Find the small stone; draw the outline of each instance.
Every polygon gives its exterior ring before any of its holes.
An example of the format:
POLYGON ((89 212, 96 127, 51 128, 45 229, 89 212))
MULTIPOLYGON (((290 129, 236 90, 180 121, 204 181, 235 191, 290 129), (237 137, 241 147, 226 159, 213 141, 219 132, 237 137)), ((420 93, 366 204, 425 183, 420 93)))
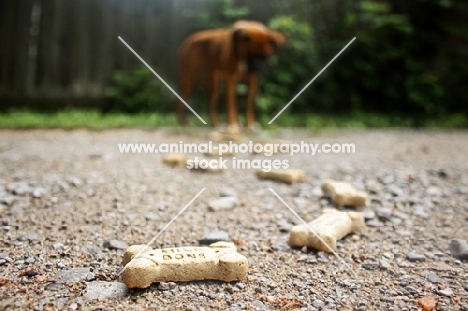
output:
POLYGON ((14 183, 10 183, 7 187, 7 191, 15 195, 22 196, 26 195, 32 190, 26 182, 12 182, 14 183))
POLYGON ((287 232, 291 231, 292 225, 293 224, 289 223, 286 219, 281 219, 277 224, 278 227, 280 232, 287 232))
POLYGON ((67 270, 62 270, 58 272, 55 276, 55 279, 60 282, 75 282, 86 281, 94 279, 94 273, 91 272, 90 268, 78 267, 79 268, 74 268, 67 270))
POLYGON ((44 289, 47 290, 52 291, 56 291, 60 290, 63 286, 63 284, 59 283, 53 283, 46 285, 44 289))
POLYGON ((127 295, 129 291, 126 285, 122 283, 118 282, 93 281, 86 284, 87 288, 84 297, 89 300, 96 300, 94 299, 102 300, 112 298, 116 298, 123 297, 127 295))
POLYGON ((57 267, 58 269, 62 269, 66 267, 66 263, 65 263, 61 261, 57 263, 57 267))
POLYGON ((435 310, 436 306, 436 302, 434 298, 430 296, 427 296, 423 297, 418 300, 418 304, 422 309, 422 311, 431 311, 435 310))
POLYGON ((41 187, 37 187, 39 188, 34 188, 32 192, 32 196, 35 198, 41 198, 45 193, 45 189, 41 187))
POLYGON ((53 250, 57 250, 63 248, 64 248, 64 244, 59 242, 57 243, 55 243, 51 246, 55 249, 53 250))
POLYGON ((80 246, 82 247, 80 248, 87 253, 92 254, 97 254, 102 253, 102 248, 99 247, 94 245, 88 244, 80 246))
POLYGON ((434 283, 440 283, 443 281, 433 272, 429 272, 426 276, 426 278, 429 282, 434 283))
POLYGON ((149 221, 158 221, 160 220, 160 216, 158 214, 154 213, 148 213, 146 214, 145 215, 145 219, 149 221))
POLYGON ((452 297, 453 295, 453 290, 450 288, 445 288, 447 289, 439 290, 438 289, 437 294, 448 297, 452 297))
POLYGON ((24 234, 19 237, 18 238, 19 241, 30 241, 37 240, 39 236, 37 233, 33 232, 29 232, 24 234))
POLYGON ((426 260, 424 259, 426 259, 424 255, 412 252, 410 252, 406 254, 406 258, 411 262, 421 262, 426 260))
POLYGON ((227 187, 224 187, 220 189, 219 192, 220 197, 236 197, 237 195, 235 190, 231 188, 227 187))
POLYGON ((380 262, 380 267, 384 269, 389 269, 391 267, 391 263, 387 260, 385 259, 381 259, 380 262))
POLYGON ((222 198, 217 198, 210 201, 209 201, 208 205, 208 209, 215 212, 220 211, 230 210, 239 205, 237 198, 233 197, 220 197, 222 198))
POLYGON ((176 283, 172 282, 160 282, 160 283, 157 288, 158 290, 163 291, 167 291, 172 289, 176 287, 176 283))
POLYGON ((124 250, 128 248, 129 246, 128 244, 122 241, 116 240, 110 240, 103 243, 103 247, 109 249, 119 249, 124 250))
POLYGON ((362 213, 365 220, 366 221, 368 221, 374 219, 376 215, 374 211, 370 210, 366 210, 361 212, 362 213))
POLYGON ((462 286, 464 289, 464 290, 468 292, 468 281, 462 281, 462 286))
POLYGON ((370 227, 382 227, 383 225, 381 221, 380 223, 380 221, 376 219, 372 219, 372 220, 366 222, 366 225, 370 227))
POLYGON ((459 239, 455 239, 450 241, 449 248, 450 251, 455 258, 462 260, 467 260, 468 258, 468 241, 459 239))
POLYGON ((206 234, 203 238, 199 240, 199 244, 204 245, 209 245, 217 242, 222 241, 226 242, 230 240, 229 235, 226 231, 220 230, 216 230, 218 231, 213 231, 206 234))
POLYGON ((392 219, 393 211, 389 208, 381 207, 376 210, 376 213, 378 217, 381 221, 389 221, 392 219))

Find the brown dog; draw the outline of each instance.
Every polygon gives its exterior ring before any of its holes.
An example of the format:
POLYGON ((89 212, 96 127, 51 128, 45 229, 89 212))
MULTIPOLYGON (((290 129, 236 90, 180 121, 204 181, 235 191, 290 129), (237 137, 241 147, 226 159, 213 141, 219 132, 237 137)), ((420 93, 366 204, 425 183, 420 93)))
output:
MULTIPOLYGON (((219 84, 223 81, 226 85, 226 98, 228 118, 228 131, 238 131, 237 118, 237 108, 235 102, 235 88, 238 83, 246 83, 248 87, 247 100, 247 124, 250 128, 254 123, 254 99, 258 86, 258 76, 267 63, 268 58, 274 53, 277 47, 284 45, 286 38, 282 33, 269 29, 264 25, 258 22, 248 21, 237 21, 231 29, 216 29, 201 31, 190 36, 183 42, 179 50, 180 77, 182 97, 185 101, 190 95, 196 82, 200 80, 205 83, 209 96, 209 113, 213 126, 219 126, 219 120, 216 112, 219 95, 219 84)), ((177 108, 180 122, 185 123, 183 103, 179 101, 177 108)))

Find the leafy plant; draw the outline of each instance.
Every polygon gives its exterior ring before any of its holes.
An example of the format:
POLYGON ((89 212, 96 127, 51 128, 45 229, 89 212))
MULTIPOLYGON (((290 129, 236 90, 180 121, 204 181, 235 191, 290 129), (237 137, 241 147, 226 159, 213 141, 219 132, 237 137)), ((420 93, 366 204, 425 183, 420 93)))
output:
POLYGON ((113 79, 113 86, 108 89, 106 94, 111 101, 111 111, 117 111, 133 113, 137 112, 168 111, 174 106, 175 99, 163 84, 145 67, 139 68, 129 72, 119 71, 115 72, 113 79))

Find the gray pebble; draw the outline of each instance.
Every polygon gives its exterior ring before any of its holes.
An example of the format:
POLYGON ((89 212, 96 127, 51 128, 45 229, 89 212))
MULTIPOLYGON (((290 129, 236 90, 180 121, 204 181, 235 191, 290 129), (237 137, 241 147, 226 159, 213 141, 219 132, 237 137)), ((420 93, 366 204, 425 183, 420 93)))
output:
POLYGON ((277 224, 278 227, 280 232, 289 232, 291 230, 292 226, 286 219, 281 219, 277 224))
POLYGON ((102 253, 102 248, 99 247, 94 245, 88 244, 80 246, 82 247, 80 248, 87 253, 92 254, 97 254, 102 253))
POLYGON ((84 296, 87 300, 92 300, 96 299, 101 300, 112 298, 124 297, 128 294, 129 290, 125 284, 118 282, 93 281, 95 282, 88 282, 86 292, 84 296))
POLYGON ((64 270, 60 271, 55 275, 55 279, 60 282, 77 282, 84 281, 89 280, 87 281, 94 279, 95 275, 91 272, 90 268, 79 267, 77 268, 73 268, 68 270, 64 270))
POLYGON ((122 241, 118 240, 110 240, 103 243, 103 247, 109 249, 117 249, 126 250, 129 246, 128 244, 122 241))
POLYGON ((377 208, 376 213, 376 214, 380 220, 385 221, 389 221, 392 219, 393 211, 389 208, 383 207, 379 207, 381 208, 377 208))
POLYGON ((450 251, 455 258, 462 260, 467 260, 468 258, 468 241, 459 239, 455 239, 450 241, 449 248, 450 251))
POLYGON ((447 289, 439 290, 438 289, 437 294, 444 296, 449 297, 453 296, 453 290, 450 288, 445 288, 447 289))
POLYGON ((235 190, 231 188, 227 187, 224 187, 220 189, 219 192, 220 197, 236 197, 237 195, 235 190))
POLYGON ((14 183, 10 183, 7 187, 7 190, 11 193, 15 195, 22 196, 27 195, 31 190, 28 184, 24 182, 12 182, 14 183))
POLYGON ((440 283, 443 281, 433 272, 429 272, 426 276, 426 278, 429 282, 434 283, 440 283))
POLYGON ((236 197, 222 197, 220 198, 212 199, 208 204, 208 209, 215 212, 219 211, 230 210, 237 206, 239 203, 236 197))
POLYGON ((410 261, 411 262, 421 262, 426 260, 424 259, 426 259, 424 255, 412 252, 410 252, 406 254, 406 259, 410 261))
POLYGON ((221 230, 218 230, 207 233, 203 238, 199 240, 199 243, 202 245, 208 245, 221 241, 229 241, 230 239, 229 234, 225 231, 221 230))
POLYGON ((160 220, 160 216, 158 214, 154 213, 148 213, 146 214, 145 215, 145 219, 149 221, 158 221, 160 220))
POLYGON ((21 241, 31 241, 39 239, 37 238, 39 237, 37 233, 33 232, 28 232, 18 237, 18 240, 21 241))
POLYGON ((46 285, 44 289, 50 291, 56 291, 60 290, 63 286, 63 284, 59 283, 52 283, 47 285, 46 285))
POLYGON ((158 290, 163 291, 167 291, 172 289, 176 287, 176 283, 172 282, 160 282, 160 283, 157 288, 158 290))
POLYGON ((363 216, 366 221, 374 219, 375 217, 376 216, 374 211, 370 210, 366 210, 361 212, 363 216))
POLYGON ((380 267, 384 269, 389 269, 391 267, 391 263, 387 260, 385 259, 381 259, 380 262, 380 267))

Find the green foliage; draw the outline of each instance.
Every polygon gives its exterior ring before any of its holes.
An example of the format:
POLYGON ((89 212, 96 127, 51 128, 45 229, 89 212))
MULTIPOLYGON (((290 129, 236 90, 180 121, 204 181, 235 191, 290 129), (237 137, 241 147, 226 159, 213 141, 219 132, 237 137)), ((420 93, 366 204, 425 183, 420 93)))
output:
MULTIPOLYGON (((270 21, 268 26, 273 29, 281 30, 288 38, 286 51, 279 51, 279 55, 274 55, 270 61, 270 67, 268 73, 262 82, 262 92, 256 96, 257 109, 260 114, 271 114, 287 103, 295 95, 291 92, 297 92, 312 78, 310 68, 314 67, 317 61, 315 48, 313 42, 313 30, 309 24, 302 22, 293 15, 278 15, 270 21)), ((299 97, 295 103, 298 106, 304 106, 306 103, 305 97, 299 97)))
POLYGON ((248 6, 237 7, 234 0, 203 0, 199 3, 205 8, 202 10, 198 9, 185 9, 183 12, 183 16, 192 19, 198 28, 225 28, 229 27, 237 20, 246 18, 250 12, 248 6))
POLYGON ((128 72, 118 71, 114 73, 113 80, 113 86, 108 89, 106 93, 112 104, 110 111, 116 111, 127 112, 131 113, 140 112, 163 111, 174 106, 175 99, 163 84, 145 67, 128 72))

